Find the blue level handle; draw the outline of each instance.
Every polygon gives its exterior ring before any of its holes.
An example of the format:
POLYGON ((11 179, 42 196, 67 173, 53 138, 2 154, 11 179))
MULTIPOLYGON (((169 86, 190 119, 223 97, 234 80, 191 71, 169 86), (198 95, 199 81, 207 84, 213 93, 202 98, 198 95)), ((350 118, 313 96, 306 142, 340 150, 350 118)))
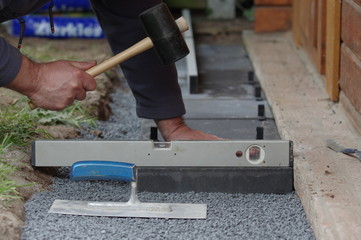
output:
POLYGON ((105 161, 80 161, 73 164, 71 169, 71 173, 70 180, 109 180, 126 181, 128 182, 135 181, 136 177, 135 168, 135 164, 121 162, 105 161))

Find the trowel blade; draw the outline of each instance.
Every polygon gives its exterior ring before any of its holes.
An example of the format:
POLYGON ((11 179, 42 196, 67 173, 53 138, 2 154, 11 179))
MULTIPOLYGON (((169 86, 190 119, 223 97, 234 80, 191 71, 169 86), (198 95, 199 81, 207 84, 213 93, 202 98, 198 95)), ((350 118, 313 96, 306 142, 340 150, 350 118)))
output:
POLYGON ((61 200, 55 200, 50 208, 49 213, 67 214, 74 215, 102 216, 117 217, 129 217, 152 218, 159 218, 194 219, 206 219, 207 215, 207 205, 205 204, 168 203, 145 203, 129 204, 125 202, 105 202, 83 201, 61 200))

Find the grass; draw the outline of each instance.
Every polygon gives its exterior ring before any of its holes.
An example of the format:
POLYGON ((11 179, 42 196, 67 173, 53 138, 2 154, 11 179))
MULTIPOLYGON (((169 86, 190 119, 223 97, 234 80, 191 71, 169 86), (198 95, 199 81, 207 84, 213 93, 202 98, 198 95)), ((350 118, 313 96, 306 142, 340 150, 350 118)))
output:
MULTIPOLYGON (((7 200, 13 198, 19 198, 18 193, 16 190, 17 185, 15 181, 9 179, 9 178, 13 173, 15 171, 15 167, 12 166, 2 161, 3 159, 4 158, 0 158, 0 202, 1 201, 7 200)), ((8 135, 6 135, 0 145, 0 155, 4 154, 6 151, 11 145, 10 139, 8 135)))
POLYGON ((86 124, 91 127, 96 125, 95 119, 89 117, 89 115, 79 103, 76 103, 68 107, 62 111, 50 111, 42 109, 38 109, 31 111, 28 106, 24 104, 25 98, 16 103, 16 104, 5 107, 4 110, 0 110, 0 142, 4 148, 6 142, 8 148, 12 146, 24 147, 30 144, 30 142, 38 138, 47 138, 51 137, 45 130, 37 128, 40 125, 56 125, 60 124, 81 128, 81 124, 86 124))
POLYGON ((37 128, 38 125, 35 118, 32 113, 31 113, 24 108, 19 111, 12 107, 6 107, 5 109, 0 111, 1 115, 0 120, 0 142, 6 143, 3 147, 7 146, 7 149, 12 146, 24 147, 28 145, 31 141, 38 137, 47 136, 45 131, 37 128))
POLYGON ((85 124, 91 127, 96 126, 96 122, 94 118, 91 118, 85 109, 81 106, 79 102, 75 102, 73 105, 68 107, 62 111, 59 112, 55 111, 50 111, 42 109, 37 109, 32 111, 32 113, 39 123, 43 125, 54 125, 61 124, 75 127, 80 129, 82 124, 85 124))
POLYGON ((48 62, 55 61, 61 59, 73 60, 77 60, 77 56, 76 53, 69 51, 62 51, 53 44, 54 43, 48 42, 41 45, 35 47, 31 45, 29 45, 23 44, 21 51, 22 53, 23 54, 27 56, 31 56, 32 59, 36 61, 43 62, 48 62))
POLYGON ((15 190, 17 189, 15 188, 19 186, 15 181, 9 179, 9 177, 13 174, 16 169, 16 168, 4 162, 0 162, 0 201, 2 201, 15 198, 20 198, 19 193, 15 190))
MULTIPOLYGON (((2 162, 0 162, 0 201, 14 197, 17 197, 16 184, 14 181, 8 179, 8 178, 14 171, 14 167, 11 166, 2 162)), ((0 145, 0 154, 4 154, 7 149, 12 145, 9 141, 9 137, 10 136, 6 135, 0 145)), ((1 157, 0 160, 2 159, 1 157)))
POLYGON ((81 129, 82 124, 86 124, 89 126, 95 126, 96 124, 95 119, 89 117, 89 115, 86 110, 77 103, 74 104, 59 112, 46 110, 42 109, 38 109, 31 111, 29 107, 26 103, 26 98, 25 98, 12 105, 7 106, 2 111, 0 108, 0 201, 15 198, 19 198, 19 194, 15 189, 20 186, 14 181, 9 178, 16 170, 16 168, 8 164, 2 156, 9 150, 13 148, 27 149, 32 141, 38 138, 52 138, 45 130, 37 128, 40 125, 55 125, 59 124, 73 126, 81 129))
POLYGON ((5 152, 11 145, 10 139, 8 134, 6 134, 2 140, 2 142, 0 144, 0 155, 4 154, 5 152))

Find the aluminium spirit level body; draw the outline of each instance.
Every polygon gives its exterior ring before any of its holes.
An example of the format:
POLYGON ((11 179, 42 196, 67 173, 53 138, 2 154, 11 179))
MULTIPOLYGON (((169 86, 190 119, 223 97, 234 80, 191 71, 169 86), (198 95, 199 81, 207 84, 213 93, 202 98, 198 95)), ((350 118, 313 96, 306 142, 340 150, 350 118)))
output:
POLYGON ((69 166, 78 161, 93 160, 127 162, 138 165, 138 189, 142 191, 163 192, 186 192, 190 191, 203 192, 234 192, 251 193, 255 192, 268 193, 284 193, 293 191, 293 150, 292 141, 282 140, 234 140, 200 141, 178 141, 166 142, 140 141, 95 141, 73 140, 39 140, 33 142, 32 149, 33 153, 32 160, 32 165, 38 167, 46 167, 69 166))

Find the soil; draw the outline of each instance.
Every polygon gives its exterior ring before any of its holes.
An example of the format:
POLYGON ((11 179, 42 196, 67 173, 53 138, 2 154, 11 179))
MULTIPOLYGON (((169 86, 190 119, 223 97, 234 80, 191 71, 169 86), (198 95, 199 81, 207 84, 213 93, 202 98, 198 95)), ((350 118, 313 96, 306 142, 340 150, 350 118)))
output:
MULTIPOLYGON (((12 199, 6 202, 0 199, 0 240, 5 240, 20 239, 22 226, 24 225, 24 202, 37 192, 46 190, 52 182, 52 178, 56 173, 57 169, 51 168, 43 169, 34 169, 30 164, 31 151, 29 146, 28 150, 24 151, 16 150, 11 151, 6 154, 6 161, 11 164, 17 166, 17 171, 12 177, 19 185, 30 184, 30 186, 22 187, 18 187, 17 190, 20 194, 21 198, 17 199, 12 199)), ((37 61, 51 61, 59 59, 77 60, 81 61, 94 60, 101 62, 111 56, 109 48, 105 39, 95 40, 71 39, 56 40, 52 39, 30 38, 23 39, 23 53, 37 61)), ((242 19, 226 20, 220 21, 199 19, 195 18, 193 22, 194 24, 194 33, 197 33, 197 42, 208 43, 232 44, 242 42, 242 31, 246 29, 252 29, 252 23, 242 19)), ((109 94, 114 86, 118 84, 116 75, 114 70, 101 75, 97 77, 98 86, 96 91, 88 93, 87 99, 81 102, 91 110, 91 115, 101 120, 107 120, 111 113, 109 106, 109 94)), ((39 128, 44 128, 53 136, 58 139, 69 139, 79 137, 79 131, 75 128, 64 126, 39 126, 39 128)), ((12 104, 22 97, 20 94, 4 88, 0 88, 0 109, 7 105, 12 104)), ((9 36, 6 32, 4 26, 0 25, 0 36, 4 38, 15 46, 17 45, 17 38, 9 36)))

